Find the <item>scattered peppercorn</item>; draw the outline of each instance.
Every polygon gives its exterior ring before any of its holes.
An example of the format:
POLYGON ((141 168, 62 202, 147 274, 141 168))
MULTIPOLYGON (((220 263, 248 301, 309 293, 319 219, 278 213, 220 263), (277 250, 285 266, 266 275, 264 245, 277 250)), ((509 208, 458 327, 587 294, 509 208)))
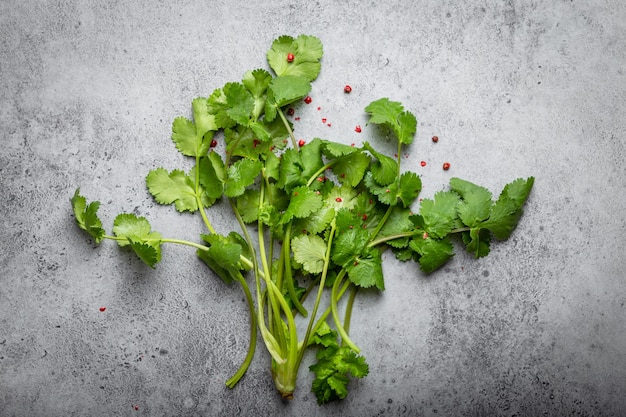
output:
POLYGON ((344 88, 344 92, 348 94, 351 93, 352 89, 350 85, 346 85, 344 88))
POLYGON ((444 162, 443 165, 443 170, 448 170, 450 167, 450 163, 446 162, 444 162))

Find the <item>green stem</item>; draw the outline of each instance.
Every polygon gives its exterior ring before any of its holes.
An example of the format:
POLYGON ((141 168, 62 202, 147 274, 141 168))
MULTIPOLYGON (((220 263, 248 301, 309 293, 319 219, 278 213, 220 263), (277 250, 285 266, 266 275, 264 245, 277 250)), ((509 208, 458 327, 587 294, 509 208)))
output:
POLYGON ((346 332, 349 333, 352 313, 355 297, 358 292, 359 288, 358 286, 353 286, 353 287, 347 302, 343 326, 346 332))
POLYGON ((288 292, 294 306, 301 315, 305 317, 309 314, 296 295, 293 277, 291 263, 291 257, 290 240, 291 236, 292 222, 289 223, 285 231, 283 243, 283 248, 285 280, 284 283, 286 284, 288 292))
POLYGON ((295 138, 293 131, 283 112, 281 108, 277 107, 277 112, 281 119, 288 132, 294 149, 299 149, 298 145, 295 138))
POLYGON ((245 374, 251 363, 254 356, 257 339, 257 317, 256 317, 254 304, 251 292, 244 278, 241 273, 237 273, 237 279, 242 287, 248 304, 250 320, 250 337, 248 349, 245 359, 236 372, 230 379, 226 381, 226 385, 230 388, 233 388, 245 374))
MULTIPOLYGON (((339 274, 336 279, 333 285, 331 292, 331 310, 332 314, 335 324, 337 330, 342 339, 342 344, 344 344, 357 353, 360 353, 360 349, 354 344, 348 335, 347 331, 344 327, 339 317, 338 310, 338 301, 337 290, 343 279, 344 273, 343 275, 339 274)), ((341 272, 346 271, 342 270, 341 272)))
POLYGON ((327 247, 326 250, 322 274, 320 280, 318 292, 313 308, 302 344, 302 348, 299 353, 298 364, 301 361, 308 343, 313 327, 323 292, 330 262, 330 254, 334 235, 336 231, 336 225, 333 223, 329 234, 327 247))

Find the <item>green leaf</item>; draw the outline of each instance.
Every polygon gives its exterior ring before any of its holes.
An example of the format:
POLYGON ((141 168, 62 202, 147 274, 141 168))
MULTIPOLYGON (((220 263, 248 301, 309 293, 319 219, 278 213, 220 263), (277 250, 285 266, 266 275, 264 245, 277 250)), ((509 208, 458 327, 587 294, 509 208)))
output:
POLYGON ((305 218, 321 208, 323 201, 321 195, 319 195, 305 186, 295 187, 291 192, 291 199, 280 223, 285 224, 290 221, 293 217, 300 218, 305 218))
POLYGON ((302 265, 305 271, 314 274, 318 274, 322 272, 326 256, 326 243, 322 238, 316 235, 298 235, 291 240, 291 248, 293 252, 295 260, 302 265))
POLYGON ((301 35, 295 39, 285 35, 275 40, 267 54, 267 59, 270 66, 278 76, 291 75, 301 76, 305 78, 309 81, 313 81, 319 74, 321 65, 320 63, 323 53, 323 48, 319 39, 313 36, 301 35), (294 60, 288 63, 287 56, 290 53, 294 55, 294 60))
POLYGON ((433 199, 422 199, 420 207, 420 215, 415 217, 421 217, 422 221, 415 224, 422 228, 430 235, 437 238, 442 238, 449 234, 453 229, 457 218, 457 207, 460 202, 460 196, 452 191, 440 191, 435 194, 433 199))
POLYGON ((471 230, 462 233, 462 239, 465 245, 468 252, 473 254, 476 258, 480 258, 488 255, 490 251, 490 243, 492 239, 491 233, 487 229, 473 228, 471 230))
POLYGON ((382 268, 382 258, 380 253, 377 249, 369 248, 364 251, 359 255, 355 257, 353 263, 344 266, 347 271, 350 281, 356 285, 364 288, 368 288, 375 286, 381 291, 385 289, 384 284, 384 278, 382 268))
POLYGON ((420 236, 410 240, 409 247, 420 255, 419 262, 420 267, 424 272, 429 273, 437 269, 447 262, 454 254, 454 250, 452 244, 448 238, 440 239, 434 239, 430 237, 424 238, 420 236))
POLYGON ((209 113, 214 116, 215 123, 218 129, 222 129, 231 128, 238 123, 230 117, 228 113, 230 107, 228 101, 228 99, 223 89, 216 89, 209 97, 207 106, 209 113))
MULTIPOLYGON (((397 206, 392 209, 391 214, 382 228, 378 233, 378 237, 381 238, 388 237, 404 233, 413 231, 414 225, 410 219, 411 213, 409 209, 403 208, 397 206)), ((386 243, 391 246, 397 248, 405 247, 409 241, 409 237, 404 237, 387 241, 386 243)))
POLYGON ((239 260, 244 251, 243 245, 244 240, 240 236, 233 232, 227 236, 229 237, 216 234, 206 235, 201 235, 202 239, 209 245, 209 250, 197 250, 198 257, 206 263, 225 283, 229 284, 236 280, 240 270, 246 270, 239 260))
POLYGON ((101 202, 95 201, 87 205, 86 198, 80 195, 80 189, 76 189, 74 195, 70 200, 72 205, 76 223, 80 228, 88 233, 93 239, 96 244, 99 244, 102 240, 105 233, 101 221, 97 216, 97 212, 101 202))
POLYGON ((294 226, 295 230, 300 230, 305 231, 308 233, 315 234, 320 233, 326 229, 326 228, 335 217, 335 210, 330 206, 324 205, 319 209, 312 213, 304 219, 296 219, 294 222, 294 226))
POLYGON ((398 191, 398 197, 404 207, 409 207, 417 197, 422 189, 422 185, 420 177, 416 174, 412 172, 408 171, 403 173, 400 177, 398 191))
POLYGON ((398 164, 396 160, 378 152, 367 142, 362 146, 375 157, 375 162, 371 166, 371 170, 373 177, 377 184, 384 186, 389 184, 396 180, 398 173, 398 164))
POLYGON ((273 121, 276 117, 277 113, 277 109, 302 99, 311 91, 311 83, 304 77, 292 75, 286 75, 274 78, 271 82, 268 90, 267 99, 265 103, 265 119, 269 122, 273 121))
POLYGON ((114 221, 113 232, 116 236, 126 240, 118 240, 119 247, 130 246, 143 262, 152 267, 161 260, 161 245, 162 237, 160 233, 152 231, 149 221, 144 217, 139 217, 133 214, 124 213, 117 216, 114 221))
POLYGON ((203 156, 208 152, 214 133, 217 128, 214 115, 209 114, 208 105, 208 99, 199 97, 193 100, 192 105, 195 123, 187 118, 181 116, 174 119, 172 126, 172 138, 176 147, 183 155, 190 156, 203 156))
MULTIPOLYGON (((327 158, 332 159, 342 156, 357 152, 361 152, 361 149, 343 144, 326 140, 321 140, 322 144, 323 144, 322 151, 327 158)), ((316 138, 315 140, 320 140, 316 138)))
POLYGON ((450 178, 450 185, 452 190, 459 194, 463 200, 457 207, 459 217, 465 225, 473 228, 489 217, 492 205, 492 195, 490 191, 485 188, 464 180, 457 178, 450 178))
POLYGON ((246 189, 243 194, 236 198, 236 206, 238 211, 242 218, 245 223, 250 223, 258 220, 259 210, 259 200, 260 194, 259 190, 253 189, 246 189))
POLYGON ((228 167, 227 174, 227 180, 225 185, 224 194, 229 197, 236 197, 242 195, 247 187, 253 184, 256 178, 262 170, 263 166, 261 162, 257 160, 245 159, 240 159, 228 167))
POLYGON ((354 152, 341 157, 337 158, 335 163, 331 166, 333 172, 341 183, 350 185, 352 187, 356 187, 361 182, 366 171, 370 164, 371 160, 369 156, 361 152, 354 152))
POLYGON ((226 115, 239 124, 246 125, 250 122, 252 113, 255 107, 255 100, 254 98, 243 84, 232 82, 226 84, 223 89, 227 104, 226 115))
POLYGON ((150 171, 146 178, 146 183, 149 191, 158 203, 163 204, 170 204, 174 203, 176 208, 179 212, 186 211, 195 212, 198 208, 194 184, 193 180, 181 170, 175 170, 170 173, 163 168, 159 168, 150 171))
POLYGON ((255 121, 259 118, 263 111, 265 103, 265 95, 268 87, 272 79, 272 77, 270 73, 263 69, 257 69, 255 70, 246 72, 243 77, 242 83, 252 95, 254 103, 252 114, 255 121))
POLYGON ((481 227, 488 229, 492 232, 497 239, 503 240, 509 238, 513 231, 516 227, 523 212, 522 207, 527 199, 535 179, 531 177, 526 180, 522 179, 518 179, 505 186, 498 199, 493 206, 489 219, 482 223, 481 227))
POLYGON ((309 179, 324 166, 321 154, 321 141, 315 140, 301 147, 299 152, 292 148, 286 150, 282 155, 279 176, 278 186, 288 191, 292 189, 296 186, 307 184, 309 179))
POLYGON ((413 114, 405 110, 401 103, 392 101, 387 98, 382 98, 369 104, 364 110, 371 115, 369 122, 375 124, 382 125, 392 130, 400 143, 405 144, 411 144, 413 140, 416 131, 417 121, 413 114))
POLYGON ((197 166, 193 168, 190 173, 190 177, 195 177, 195 170, 199 168, 199 181, 205 193, 206 197, 210 200, 211 204, 205 205, 205 208, 209 206, 217 199, 221 198, 224 190, 224 181, 223 177, 224 173, 224 164, 219 155, 215 152, 210 152, 208 156, 200 158, 197 166))
POLYGON ((364 183, 367 188, 371 193, 377 197, 380 202, 386 205, 397 205, 398 199, 398 187, 396 182, 383 186, 380 185, 373 179, 373 175, 370 171, 365 174, 364 183))

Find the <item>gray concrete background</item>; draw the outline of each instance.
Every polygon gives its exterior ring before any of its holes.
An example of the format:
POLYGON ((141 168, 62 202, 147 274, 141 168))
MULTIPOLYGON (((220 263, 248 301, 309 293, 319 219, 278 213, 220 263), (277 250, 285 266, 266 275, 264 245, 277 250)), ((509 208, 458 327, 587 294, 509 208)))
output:
MULTIPOLYGON (((487 416, 626 416, 626 284, 624 274, 626 150, 626 7, 622 1, 431 1, 217 1, 101 2, 25 0, 0 3, 0 231, 0 416, 202 416, 206 415, 487 416), (294 401, 284 404, 275 393, 268 370, 268 358, 261 346, 248 374, 233 391, 223 385, 244 357, 248 335, 246 308, 239 288, 224 286, 188 249, 168 246, 157 270, 151 270, 109 241, 96 248, 74 224, 68 200, 79 185, 88 199, 102 201, 100 215, 109 231, 115 214, 125 210, 147 216, 155 229, 168 236, 196 240, 201 221, 153 203, 142 182, 150 168, 186 166, 169 139, 172 118, 190 114, 191 100, 240 77, 247 70, 266 66, 265 53, 277 35, 318 35, 325 47, 322 72, 312 91, 313 105, 298 107, 297 135, 307 140, 317 136, 349 143, 375 139, 368 127, 359 136, 353 126, 365 123, 363 107, 380 96, 403 102, 418 118, 420 127, 403 163, 423 176, 425 197, 445 187, 450 176, 459 176, 497 191, 516 177, 536 176, 535 186, 519 228, 509 241, 495 245, 490 256, 477 261, 461 252, 443 269, 427 277, 414 266, 386 257, 387 291, 359 297, 351 333, 370 363, 370 376, 352 385, 348 399, 319 408, 310 392, 310 376, 304 364, 294 401), (355 89, 349 97, 341 91, 347 82, 355 89), (451 171, 440 170, 444 159, 452 163, 451 171), (441 139, 435 146, 429 138, 436 133, 441 139)), ((224 205, 210 210, 212 221, 222 233, 237 227, 224 205)))

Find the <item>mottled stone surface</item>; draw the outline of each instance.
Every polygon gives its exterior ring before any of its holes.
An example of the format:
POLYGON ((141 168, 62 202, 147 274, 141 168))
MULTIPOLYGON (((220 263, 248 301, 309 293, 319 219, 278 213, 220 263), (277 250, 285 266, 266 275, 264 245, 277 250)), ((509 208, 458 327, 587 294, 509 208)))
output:
MULTIPOLYGON (((1 2, 0 9, 0 416, 325 416, 621 416, 626 410, 625 254, 626 158, 626 6, 620 0, 482 1, 220 1, 99 2, 26 0, 1 2), (275 393, 262 344, 247 376, 231 391, 223 385, 244 357, 248 338, 246 306, 240 288, 224 286, 187 248, 167 246, 162 263, 154 271, 109 241, 96 248, 73 223, 69 201, 77 186, 88 199, 102 201, 100 214, 108 230, 115 215, 123 210, 147 216, 155 229, 168 236, 196 240, 202 222, 154 203, 145 189, 144 177, 151 168, 188 166, 169 140, 171 120, 178 115, 189 115, 191 100, 240 77, 245 70, 266 66, 265 53, 274 37, 304 33, 319 36, 325 47, 322 71, 312 90, 313 104, 299 107, 298 137, 322 137, 349 143, 375 139, 369 126, 359 135, 352 129, 367 122, 362 107, 382 96, 403 102, 420 120, 418 132, 402 163, 421 174, 426 197, 445 187, 450 176, 459 176, 495 190, 517 177, 536 176, 535 186, 520 226, 509 241, 494 245, 489 257, 477 261, 462 251, 444 268, 427 277, 413 264, 402 264, 386 255, 386 292, 361 294, 356 303, 351 333, 370 363, 370 376, 353 384, 347 400, 319 408, 309 390, 311 377, 303 367, 294 401, 284 404, 275 393), (342 93, 346 82, 354 88, 351 95, 342 93), (440 170, 443 160, 452 163, 449 171, 440 170), (325 116, 333 127, 320 123, 325 116)), ((209 211, 220 232, 237 228, 226 204, 209 211)), ((392 153, 392 148, 378 141, 376 146, 392 153)))

